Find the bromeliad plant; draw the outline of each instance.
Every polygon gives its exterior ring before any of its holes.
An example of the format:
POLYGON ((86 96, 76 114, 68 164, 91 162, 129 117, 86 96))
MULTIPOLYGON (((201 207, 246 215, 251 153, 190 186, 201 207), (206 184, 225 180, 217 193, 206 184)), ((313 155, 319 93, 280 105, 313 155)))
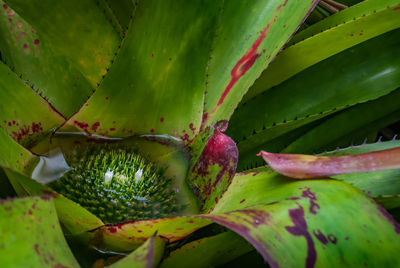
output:
POLYGON ((272 267, 290 267, 363 266, 394 267, 399 266, 400 226, 382 206, 394 213, 400 202, 399 143, 397 139, 334 150, 364 140, 374 142, 380 129, 400 119, 400 15, 399 1, 367 0, 321 20, 327 10, 336 12, 343 9, 343 4, 324 0, 306 23, 301 25, 317 4, 318 0, 220 1, 101 1, 39 1, 1 0, 0 25, 0 156, 2 197, 11 196, 14 190, 21 197, 3 200, 0 204, 0 265, 6 267, 99 267, 107 265, 114 267, 203 267, 257 263, 260 257, 272 267), (263 166, 262 158, 255 155, 260 152, 270 166, 263 166), (318 153, 323 155, 311 156, 297 153, 318 153))

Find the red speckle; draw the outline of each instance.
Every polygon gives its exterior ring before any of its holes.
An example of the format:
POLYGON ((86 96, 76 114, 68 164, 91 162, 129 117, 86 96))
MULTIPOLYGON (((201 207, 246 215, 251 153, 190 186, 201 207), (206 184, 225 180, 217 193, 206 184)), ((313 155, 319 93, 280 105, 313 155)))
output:
POLYGON ((32 42, 36 45, 39 45, 40 43, 41 42, 37 39, 36 39, 32 42))
POLYGON ((28 47, 28 46, 25 42, 23 45, 24 50, 25 49, 29 48, 28 47))
POLYGON ((172 61, 172 58, 171 57, 167 60, 172 61))
POLYGON ((314 230, 313 233, 316 238, 323 244, 325 245, 328 244, 329 241, 328 240, 323 233, 319 230, 314 230))
POLYGON ((114 227, 110 227, 108 228, 109 232, 114 233, 118 232, 116 231, 118 230, 114 227))
POLYGON ((154 129, 153 128, 149 131, 152 133, 154 133, 154 129))
POLYGON ((99 122, 95 122, 92 126, 91 128, 95 133, 100 125, 100 123, 99 122))
POLYGON ((162 116, 160 119, 161 124, 164 120, 164 118, 162 116))
POLYGON ((112 131, 115 131, 115 128, 111 128, 108 130, 112 131))
POLYGON ((137 230, 137 232, 139 232, 140 233, 144 231, 140 230, 137 230))
POLYGON ((43 130, 40 122, 38 123, 34 123, 33 121, 31 128, 32 126, 32 132, 34 133, 38 133, 43 130))
POLYGON ((177 228, 175 229, 177 230, 183 230, 183 228, 179 227, 177 228))
POLYGON ((239 202, 241 203, 245 202, 246 199, 243 199, 239 202))
POLYGON ((218 202, 218 197, 214 197, 216 198, 214 199, 217 204, 218 202))
POLYGON ((105 100, 108 101, 109 99, 108 95, 107 97, 106 95, 105 100))
POLYGON ((38 244, 34 244, 34 248, 37 255, 41 255, 39 249, 39 245, 38 244))
POLYGON ((14 121, 13 119, 12 124, 15 125, 16 123, 15 119, 14 121))
POLYGON ((194 223, 194 220, 189 220, 188 223, 194 223))
POLYGON ((8 126, 12 126, 12 122, 8 122, 8 126))
POLYGON ((91 135, 91 134, 88 129, 89 125, 89 124, 84 122, 80 122, 76 120, 74 120, 74 124, 83 130, 86 134, 91 135))
POLYGON ((195 132, 196 128, 194 126, 192 122, 191 124, 190 122, 189 127, 193 134, 195 134, 195 132))
POLYGON ((392 10, 400 10, 400 7, 396 7, 392 10))
POLYGON ((151 55, 152 59, 154 57, 154 53, 152 53, 151 55))
POLYGON ((3 4, 3 8, 6 9, 8 8, 7 4, 3 4))

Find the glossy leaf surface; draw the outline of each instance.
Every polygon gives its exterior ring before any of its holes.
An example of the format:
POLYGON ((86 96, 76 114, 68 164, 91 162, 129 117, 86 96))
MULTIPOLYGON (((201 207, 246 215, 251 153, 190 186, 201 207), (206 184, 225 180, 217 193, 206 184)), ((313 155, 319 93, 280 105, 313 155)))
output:
POLYGON ((0 206, 0 232, 1 236, 0 245, 0 263, 2 267, 79 267, 65 240, 57 219, 57 215, 51 197, 47 196, 40 196, 38 197, 29 197, 18 199, 10 199, 1 201, 0 206))
POLYGON ((380 265, 396 266, 398 259, 390 252, 400 245, 399 240, 400 227, 386 211, 353 187, 343 183, 331 180, 298 181, 294 182, 273 173, 262 172, 258 173, 240 174, 235 177, 229 189, 211 214, 202 216, 231 229, 243 236, 259 251, 272 267, 289 266, 298 266, 300 259, 305 267, 324 266, 333 264, 338 265, 357 265, 361 263, 369 266, 380 265), (374 248, 378 246, 385 249, 381 255, 374 254, 374 248), (357 216, 358 221, 349 221, 349 219, 357 216))

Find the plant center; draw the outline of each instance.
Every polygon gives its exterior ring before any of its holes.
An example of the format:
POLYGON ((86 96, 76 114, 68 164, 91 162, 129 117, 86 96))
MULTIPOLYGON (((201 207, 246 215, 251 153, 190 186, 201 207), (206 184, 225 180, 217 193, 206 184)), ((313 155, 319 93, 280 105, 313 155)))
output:
POLYGON ((53 189, 79 204, 97 216, 105 223, 112 223, 160 218, 176 214, 183 209, 182 205, 178 205, 176 201, 176 193, 170 188, 172 180, 165 177, 163 170, 158 168, 152 163, 140 155, 132 151, 108 146, 101 146, 84 150, 76 149, 73 154, 68 157, 67 161, 71 168, 65 175, 50 185, 53 189))

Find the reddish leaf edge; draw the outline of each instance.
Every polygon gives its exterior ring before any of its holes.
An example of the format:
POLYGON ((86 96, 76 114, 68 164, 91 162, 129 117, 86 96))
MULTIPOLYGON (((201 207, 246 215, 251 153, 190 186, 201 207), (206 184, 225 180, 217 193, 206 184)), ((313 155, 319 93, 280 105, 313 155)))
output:
POLYGON ((262 150, 257 156, 262 156, 265 162, 275 171, 285 176, 298 179, 312 179, 332 176, 341 174, 367 172, 388 170, 391 169, 400 169, 400 147, 393 148, 354 155, 338 156, 319 156, 300 154, 290 154, 270 153, 262 150))

